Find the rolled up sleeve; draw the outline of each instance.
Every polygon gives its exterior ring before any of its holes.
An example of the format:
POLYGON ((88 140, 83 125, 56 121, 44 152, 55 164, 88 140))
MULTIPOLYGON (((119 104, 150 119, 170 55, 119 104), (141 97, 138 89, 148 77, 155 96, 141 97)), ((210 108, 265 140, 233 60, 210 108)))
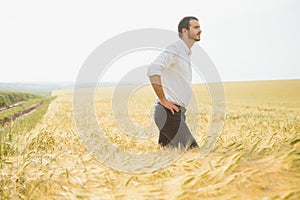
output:
POLYGON ((158 75, 161 76, 162 72, 164 67, 163 66, 152 63, 152 64, 148 66, 147 75, 148 76, 158 75))
POLYGON ((160 54, 148 67, 147 72, 147 76, 157 75, 161 76, 162 73, 167 66, 168 68, 173 61, 176 53, 176 52, 173 46, 170 46, 160 54))

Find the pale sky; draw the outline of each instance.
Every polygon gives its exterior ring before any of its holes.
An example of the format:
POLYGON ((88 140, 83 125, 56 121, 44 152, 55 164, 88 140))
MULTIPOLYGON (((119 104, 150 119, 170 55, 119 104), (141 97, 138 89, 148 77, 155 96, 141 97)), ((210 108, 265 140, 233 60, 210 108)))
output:
MULTIPOLYGON (((207 53, 211 57, 224 81, 261 80, 280 79, 300 79, 300 2, 296 0, 197 0, 153 0, 149 1, 135 0, 84 1, 66 0, 53 0, 49 1, 35 0, 0 0, 0 82, 75 81, 80 68, 91 52, 105 41, 112 37, 127 31, 143 28, 157 28, 177 31, 178 22, 185 16, 193 15, 198 18, 203 32, 199 44, 207 53)), ((109 81, 115 81, 133 66, 147 65, 158 54, 145 52, 142 60, 138 53, 129 55, 120 60, 113 66, 116 70, 107 73, 104 80, 109 81)))

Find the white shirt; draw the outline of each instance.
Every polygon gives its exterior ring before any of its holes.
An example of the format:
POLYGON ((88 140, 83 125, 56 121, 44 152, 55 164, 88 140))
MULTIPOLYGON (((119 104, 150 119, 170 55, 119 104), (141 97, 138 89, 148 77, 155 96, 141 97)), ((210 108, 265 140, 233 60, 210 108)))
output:
POLYGON ((175 102, 184 107, 186 107, 190 101, 192 96, 191 81, 192 83, 192 70, 190 62, 190 58, 191 52, 183 40, 179 39, 178 41, 173 44, 169 46, 155 59, 152 64, 148 66, 147 76, 157 75, 161 76, 162 85, 165 96, 168 101, 175 102))

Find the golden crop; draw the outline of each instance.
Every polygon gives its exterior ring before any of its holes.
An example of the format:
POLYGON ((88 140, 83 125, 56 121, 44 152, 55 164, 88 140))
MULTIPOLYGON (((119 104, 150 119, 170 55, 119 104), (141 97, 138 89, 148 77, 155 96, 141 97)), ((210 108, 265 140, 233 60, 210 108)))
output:
MULTIPOLYGON (((167 166, 150 173, 137 174, 127 173, 113 169, 97 161, 86 149, 77 133, 74 122, 72 102, 73 89, 53 91, 53 95, 58 96, 50 105, 48 111, 41 122, 34 130, 25 133, 19 138, 18 143, 19 154, 5 158, 2 162, 1 177, 1 194, 3 198, 46 199, 300 199, 300 80, 289 80, 287 81, 268 81, 229 83, 224 83, 227 100, 226 105, 226 118, 222 134, 212 152, 203 159, 199 159, 199 150, 189 151, 167 166)), ((159 150, 157 143, 157 128, 153 123, 151 114, 155 99, 154 93, 149 85, 141 88, 131 95, 128 101, 128 110, 130 118, 136 127, 148 127, 147 131, 137 131, 133 128, 130 134, 119 127, 115 117, 126 120, 123 112, 112 113, 111 97, 114 91, 110 87, 98 88, 95 93, 95 111, 99 125, 110 142, 125 151, 134 152, 155 152, 159 150), (142 140, 131 136, 151 138, 142 140)), ((205 85, 194 85, 194 93, 197 104, 198 111, 188 110, 187 115, 187 120, 198 143, 202 145, 211 119, 211 102, 209 94, 205 85)), ((127 168, 138 169, 139 162, 129 162, 130 158, 125 158, 121 161, 127 168)), ((174 156, 179 152, 167 150, 166 158, 174 156)), ((157 155, 150 160, 154 164, 164 157, 157 155)), ((125 99, 115 99, 116 105, 125 99)), ((82 120, 89 120, 88 116, 82 116, 82 120)))

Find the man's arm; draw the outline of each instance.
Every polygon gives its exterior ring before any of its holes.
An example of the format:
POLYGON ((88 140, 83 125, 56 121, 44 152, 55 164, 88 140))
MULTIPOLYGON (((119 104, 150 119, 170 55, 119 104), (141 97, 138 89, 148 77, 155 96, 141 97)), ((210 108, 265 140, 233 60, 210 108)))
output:
POLYGON ((161 77, 158 75, 151 75, 153 76, 149 76, 150 81, 153 88, 160 101, 161 104, 166 108, 170 110, 173 115, 174 115, 175 110, 177 113, 179 110, 177 106, 178 105, 177 103, 168 101, 165 97, 163 89, 161 82, 161 77))

